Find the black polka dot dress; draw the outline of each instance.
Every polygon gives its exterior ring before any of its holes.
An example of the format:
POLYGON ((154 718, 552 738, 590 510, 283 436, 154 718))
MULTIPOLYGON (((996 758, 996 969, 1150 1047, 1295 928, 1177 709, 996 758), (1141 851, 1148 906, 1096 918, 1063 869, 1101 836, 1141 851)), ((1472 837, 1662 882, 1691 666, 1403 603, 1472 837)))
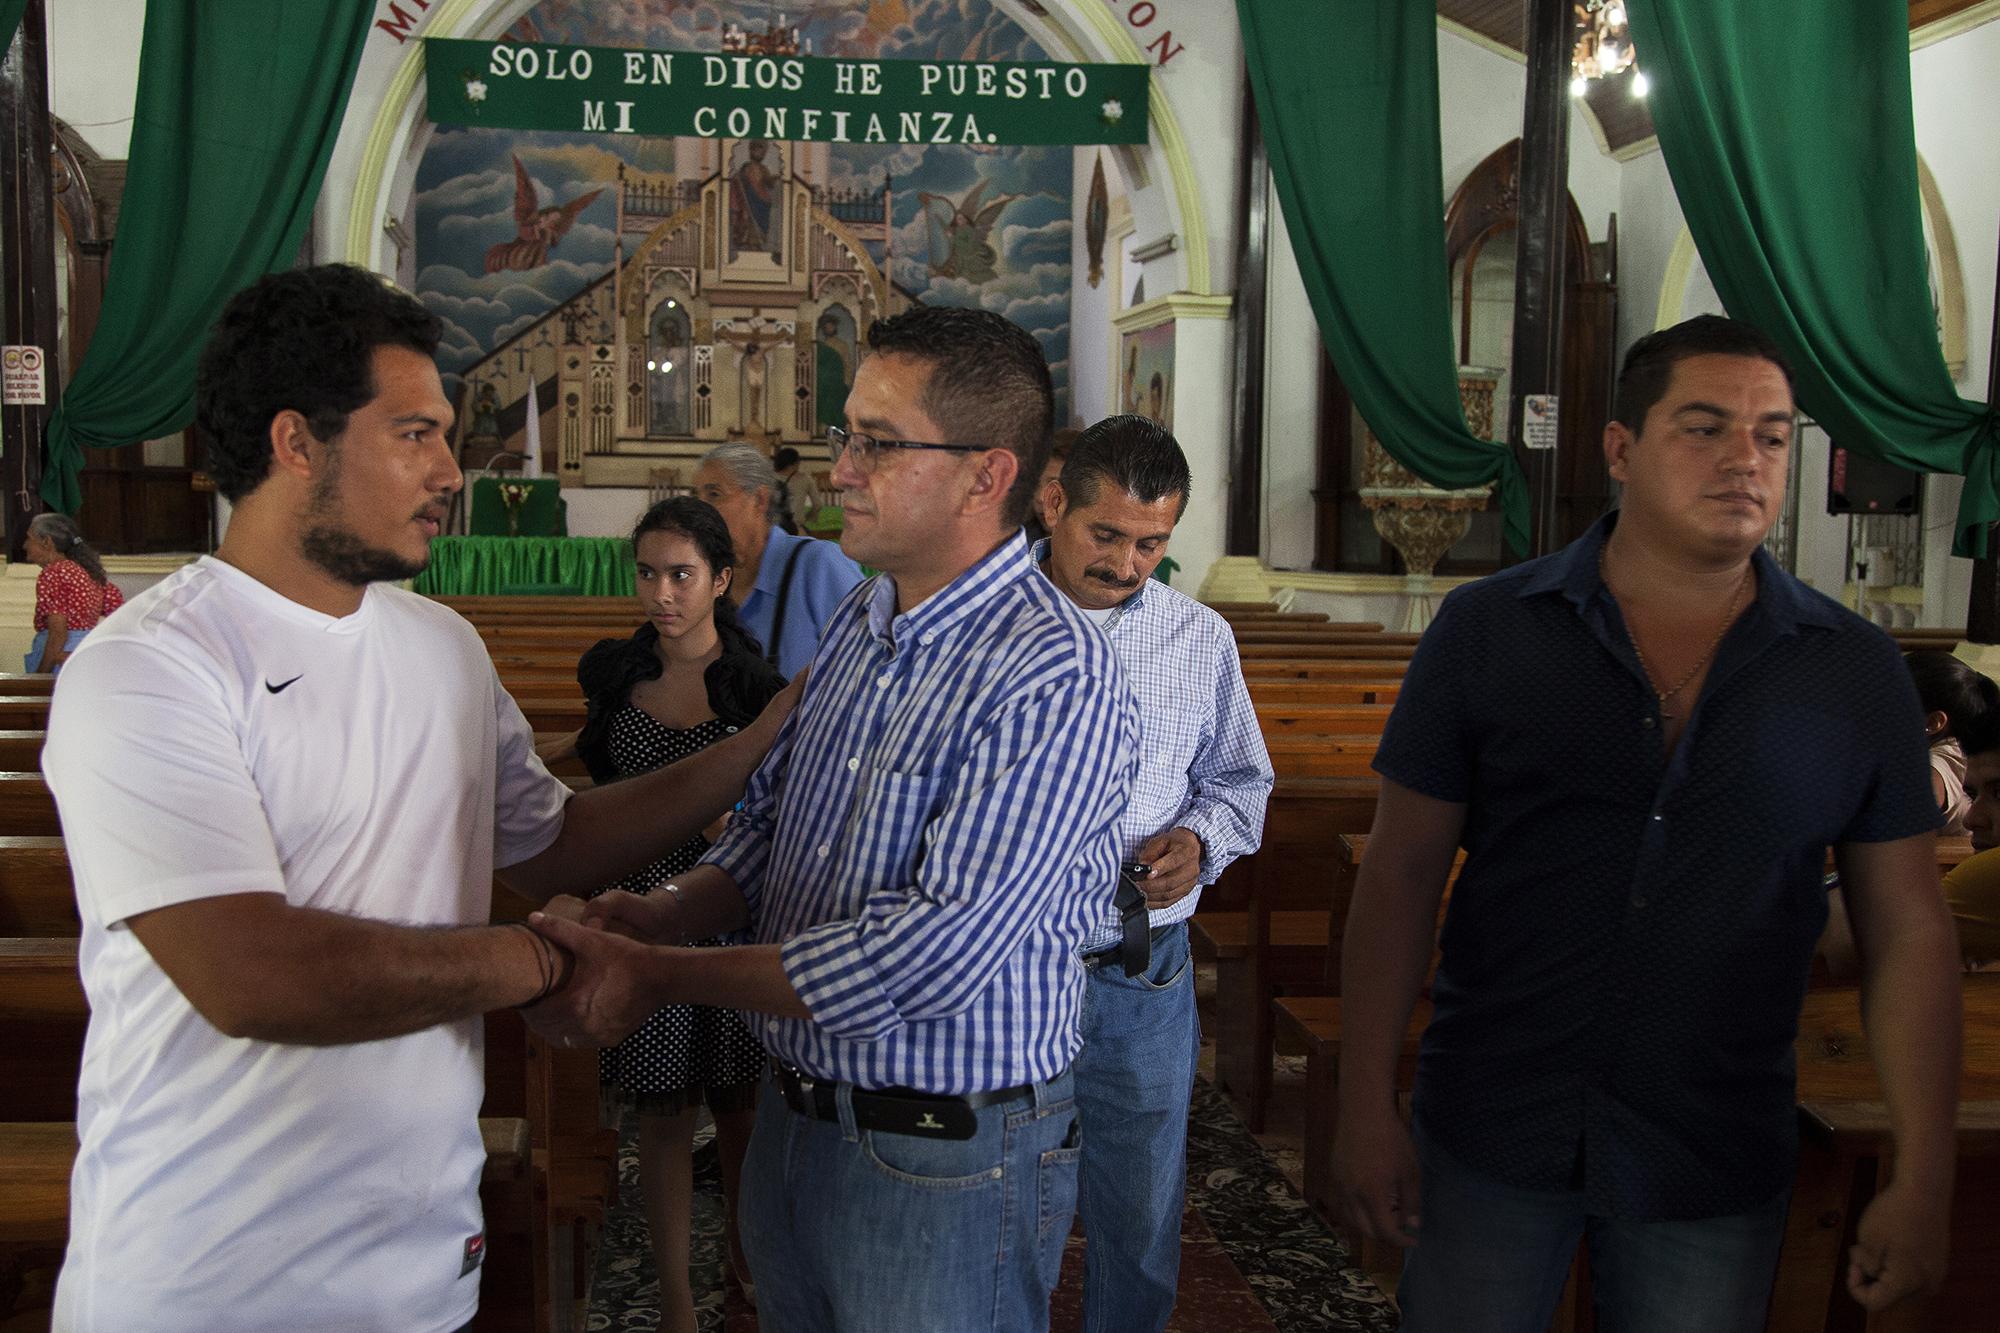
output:
MULTIPOLYGON (((734 1010, 692 1005, 672 1005, 655 1012, 634 1034, 600 1054, 600 1072, 609 1102, 654 1114, 671 1114, 702 1101, 718 1112, 747 1108, 765 1061, 765 1051, 734 1010)), ((607 742, 611 759, 621 777, 648 772, 698 752, 736 730, 716 718, 687 729, 670 728, 629 702, 611 720, 607 742)), ((711 844, 698 834, 668 856, 598 889, 599 893, 620 889, 645 895, 693 867, 711 844)), ((706 947, 725 942, 719 939, 699 942, 706 947)))

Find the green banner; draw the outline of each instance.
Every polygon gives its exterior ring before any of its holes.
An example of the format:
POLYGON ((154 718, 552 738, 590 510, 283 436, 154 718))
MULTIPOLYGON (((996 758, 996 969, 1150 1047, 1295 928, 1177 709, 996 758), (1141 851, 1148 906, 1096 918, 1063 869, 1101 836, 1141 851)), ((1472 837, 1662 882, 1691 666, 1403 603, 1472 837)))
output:
POLYGON ((427 115, 438 124, 579 132, 820 142, 1016 145, 1145 143, 1149 67, 1143 64, 990 63, 720 54, 426 38, 427 115))

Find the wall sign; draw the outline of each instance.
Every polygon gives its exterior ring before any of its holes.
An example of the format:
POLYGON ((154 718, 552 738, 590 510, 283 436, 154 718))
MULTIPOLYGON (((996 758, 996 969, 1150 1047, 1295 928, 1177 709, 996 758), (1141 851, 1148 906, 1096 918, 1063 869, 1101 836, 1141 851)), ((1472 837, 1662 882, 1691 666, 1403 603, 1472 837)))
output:
POLYGON ((427 112, 433 123, 538 130, 805 142, 980 145, 1141 144, 1147 140, 1147 65, 971 62, 722 54, 425 38, 427 112))
POLYGON ((41 405, 46 403, 44 372, 45 357, 41 347, 34 345, 0 345, 0 402, 7 406, 26 405, 41 405))
POLYGON ((1557 447, 1559 434, 1559 401, 1557 395, 1548 394, 1534 395, 1524 395, 1522 426, 1524 448, 1550 451, 1557 447))

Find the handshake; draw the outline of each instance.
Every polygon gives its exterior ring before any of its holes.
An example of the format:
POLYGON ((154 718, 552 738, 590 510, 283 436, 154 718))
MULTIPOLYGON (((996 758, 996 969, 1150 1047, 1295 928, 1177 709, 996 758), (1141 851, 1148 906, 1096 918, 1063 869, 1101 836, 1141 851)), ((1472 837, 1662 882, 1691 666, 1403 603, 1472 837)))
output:
POLYGON ((608 1046, 622 1040, 669 1000, 665 994, 677 949, 662 946, 680 943, 680 934, 669 927, 679 910, 678 900, 670 892, 648 897, 615 890, 588 901, 559 894, 529 918, 529 927, 573 960, 566 976, 552 993, 521 1010, 530 1027, 545 1040, 560 1047, 608 1046))

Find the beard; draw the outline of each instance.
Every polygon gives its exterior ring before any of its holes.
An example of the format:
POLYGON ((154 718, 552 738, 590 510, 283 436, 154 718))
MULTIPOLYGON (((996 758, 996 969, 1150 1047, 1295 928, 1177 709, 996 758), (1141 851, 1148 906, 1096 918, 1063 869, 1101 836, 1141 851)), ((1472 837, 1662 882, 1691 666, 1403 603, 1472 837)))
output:
MULTIPOLYGON (((371 583, 407 580, 422 572, 429 563, 428 551, 415 560, 388 549, 372 546, 332 517, 337 507, 336 492, 341 471, 337 449, 331 447, 327 470, 315 481, 302 522, 301 554, 333 579, 360 588, 371 583)), ((438 497, 438 503, 446 503, 449 497, 438 497)))
POLYGON ((414 560, 387 549, 370 546, 353 533, 330 522, 308 524, 302 536, 301 549, 308 560, 336 580, 358 587, 375 582, 399 581, 413 578, 428 566, 428 555, 414 560))

